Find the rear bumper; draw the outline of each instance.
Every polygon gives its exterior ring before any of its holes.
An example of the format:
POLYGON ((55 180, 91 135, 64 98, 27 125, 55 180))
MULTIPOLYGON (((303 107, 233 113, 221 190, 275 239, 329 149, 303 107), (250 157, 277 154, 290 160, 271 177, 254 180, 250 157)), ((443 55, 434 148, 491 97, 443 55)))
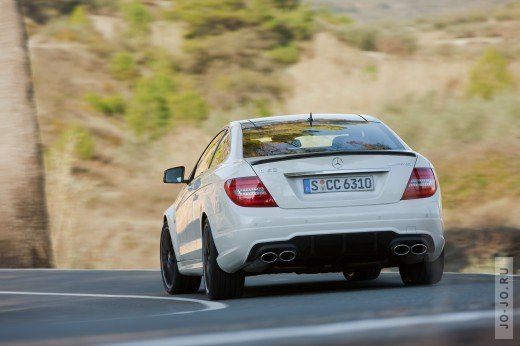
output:
MULTIPOLYGON (((312 247, 312 240, 319 236, 323 240, 326 257, 330 259, 341 259, 347 261, 362 258, 355 254, 356 248, 354 239, 366 239, 361 242, 371 241, 377 245, 371 249, 365 247, 365 251, 371 250, 377 256, 370 258, 382 258, 383 251, 387 255, 386 242, 400 236, 423 236, 433 243, 427 255, 428 260, 437 259, 444 247, 443 224, 437 194, 430 198, 401 201, 397 203, 380 205, 331 208, 284 209, 280 208, 245 208, 236 206, 230 201, 224 206, 225 212, 217 219, 212 221, 213 236, 219 255, 217 259, 219 266, 226 272, 235 272, 249 265, 256 250, 260 246, 272 243, 285 243, 302 247, 297 249, 302 255, 312 247), (326 247, 329 242, 335 244, 331 250, 326 247)), ((320 253, 308 254, 305 258, 308 264, 320 262, 320 253)), ((390 267, 395 263, 389 262, 390 267)))
POLYGON ((271 273, 293 271, 304 273, 326 272, 369 267, 390 267, 397 266, 402 263, 416 263, 424 260, 430 261, 435 249, 433 238, 426 234, 415 235, 411 234, 402 235, 391 231, 380 231, 378 232, 368 232, 298 236, 286 241, 271 242, 255 244, 249 253, 244 270, 251 273, 271 273), (403 244, 410 247, 416 244, 424 244, 427 250, 424 254, 414 254, 398 255, 393 252, 393 248, 399 244, 403 244), (275 262, 267 263, 260 260, 262 254, 269 253, 280 254, 284 251, 291 251, 295 254, 295 258, 290 260, 283 260, 279 257, 275 262))

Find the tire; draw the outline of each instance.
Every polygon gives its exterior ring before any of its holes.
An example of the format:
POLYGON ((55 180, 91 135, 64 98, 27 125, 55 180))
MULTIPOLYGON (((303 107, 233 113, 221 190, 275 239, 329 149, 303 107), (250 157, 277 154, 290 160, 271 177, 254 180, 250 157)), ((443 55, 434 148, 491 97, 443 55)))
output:
POLYGON ((209 222, 209 221, 205 219, 203 231, 203 263, 206 292, 210 300, 218 300, 240 298, 243 292, 245 277, 242 273, 235 273, 231 274, 227 273, 220 268, 216 260, 218 255, 218 252, 214 243, 209 222))
POLYGON ((443 274, 444 264, 444 250, 439 257, 435 261, 429 262, 425 261, 413 264, 404 264, 399 266, 399 270, 401 278, 404 284, 409 285, 430 285, 438 283, 441 279, 443 274))
POLYGON ((349 271, 343 271, 343 274, 348 281, 362 281, 373 280, 378 278, 381 272, 381 268, 369 268, 371 269, 366 269, 353 272, 349 271))
POLYGON ((179 270, 168 226, 165 221, 165 223, 162 228, 160 246, 160 252, 161 274, 163 285, 167 293, 172 294, 189 294, 198 292, 201 282, 201 276, 189 276, 181 274, 179 270))

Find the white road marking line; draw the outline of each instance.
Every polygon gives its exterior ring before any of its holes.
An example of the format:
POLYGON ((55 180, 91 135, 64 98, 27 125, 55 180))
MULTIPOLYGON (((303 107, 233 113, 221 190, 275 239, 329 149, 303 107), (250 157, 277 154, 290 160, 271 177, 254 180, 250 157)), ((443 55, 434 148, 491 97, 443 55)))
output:
MULTIPOLYGON (((495 274, 493 273, 487 273, 469 272, 445 272, 442 274, 459 275, 482 275, 495 276, 495 274)), ((520 274, 511 274, 511 276, 518 277, 520 277, 520 274)))
MULTIPOLYGON (((333 335, 364 332, 393 328, 437 325, 442 324, 465 323, 485 319, 494 319, 494 310, 482 310, 478 311, 447 313, 435 315, 426 315, 391 318, 372 319, 334 323, 319 325, 248 330, 173 337, 161 339, 131 342, 113 343, 108 345, 115 346, 168 346, 172 345, 181 346, 193 346, 227 344, 239 343, 244 344, 248 342, 261 341, 276 339, 329 336, 333 335)), ((520 308, 514 311, 515 315, 520 313, 520 308)))
POLYGON ((7 291, 0 291, 0 294, 13 295, 24 295, 47 296, 59 296, 82 297, 109 298, 143 299, 160 300, 170 300, 195 303, 203 305, 206 308, 198 310, 182 311, 178 312, 154 315, 153 316, 175 315, 180 314, 186 314, 198 312, 211 311, 228 308, 228 305, 220 302, 209 301, 190 298, 172 297, 147 296, 137 295, 121 295, 99 294, 73 293, 38 292, 7 291))
POLYGON ((91 269, 71 268, 1 268, 0 272, 32 271, 61 271, 65 272, 72 271, 78 271, 102 272, 135 271, 157 272, 161 271, 158 269, 91 269))

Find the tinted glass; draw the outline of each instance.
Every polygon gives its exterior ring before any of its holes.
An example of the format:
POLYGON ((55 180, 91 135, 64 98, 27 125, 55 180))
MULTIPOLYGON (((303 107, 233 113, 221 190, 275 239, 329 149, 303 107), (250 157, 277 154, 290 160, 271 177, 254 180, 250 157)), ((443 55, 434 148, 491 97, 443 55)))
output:
POLYGON ((351 151, 384 150, 405 150, 403 146, 395 136, 381 123, 369 122, 360 122, 336 120, 315 120, 312 126, 306 121, 283 122, 251 125, 243 124, 243 157, 252 157, 318 152, 351 151))
POLYGON ((218 165, 224 161, 228 156, 230 149, 230 137, 229 133, 226 133, 226 134, 221 141, 216 150, 214 155, 213 160, 211 163, 211 167, 217 166, 218 165))
POLYGON ((195 171, 194 177, 197 177, 209 168, 215 149, 221 138, 224 133, 224 131, 223 131, 217 135, 210 143, 207 148, 201 156, 201 157, 195 171))

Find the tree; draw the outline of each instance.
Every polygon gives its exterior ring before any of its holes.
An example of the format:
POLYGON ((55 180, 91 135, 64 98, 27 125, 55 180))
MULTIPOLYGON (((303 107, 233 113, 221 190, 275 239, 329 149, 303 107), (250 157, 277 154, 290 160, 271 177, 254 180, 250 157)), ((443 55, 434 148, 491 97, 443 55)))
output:
POLYGON ((28 55, 22 15, 16 0, 1 0, 0 5, 0 171, 0 267, 49 267, 53 265, 53 260, 49 230, 44 185, 44 174, 38 124, 33 99, 28 55))

